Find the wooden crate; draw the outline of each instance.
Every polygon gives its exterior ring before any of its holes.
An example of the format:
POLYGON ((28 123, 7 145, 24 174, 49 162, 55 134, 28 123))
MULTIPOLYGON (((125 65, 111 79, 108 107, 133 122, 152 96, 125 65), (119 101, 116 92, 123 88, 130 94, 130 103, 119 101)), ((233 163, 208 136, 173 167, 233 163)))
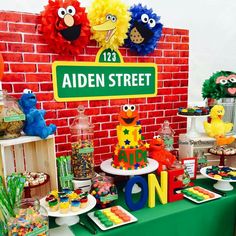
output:
POLYGON ((47 139, 43 140, 38 137, 34 136, 22 136, 18 138, 14 139, 4 140, 0 140, 0 175, 6 178, 6 176, 14 172, 21 173, 25 171, 34 172, 42 172, 46 173, 50 176, 50 180, 49 184, 51 189, 58 189, 57 172, 56 162, 55 147, 55 142, 54 135, 50 135, 47 139))

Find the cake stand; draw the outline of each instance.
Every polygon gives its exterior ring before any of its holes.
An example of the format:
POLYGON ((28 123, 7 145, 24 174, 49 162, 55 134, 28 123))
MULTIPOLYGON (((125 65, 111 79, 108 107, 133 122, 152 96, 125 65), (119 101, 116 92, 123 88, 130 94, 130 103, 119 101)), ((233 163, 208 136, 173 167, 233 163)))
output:
POLYGON ((192 138, 196 137, 200 137, 202 136, 201 133, 198 132, 196 126, 196 119, 199 118, 205 117, 209 117, 209 113, 208 115, 200 115, 196 116, 184 115, 177 114, 177 116, 181 117, 190 118, 191 120, 191 124, 190 128, 187 133, 187 136, 191 138, 192 136, 192 138))
POLYGON ((209 148, 208 153, 209 153, 216 156, 220 157, 220 161, 219 166, 225 166, 225 157, 236 156, 236 154, 229 154, 231 155, 223 154, 219 154, 211 152, 209 148))
POLYGON ((45 198, 47 197, 45 197, 40 200, 40 204, 47 209, 48 215, 52 217, 56 217, 56 219, 55 221, 57 225, 66 225, 70 226, 78 223, 79 221, 79 215, 87 212, 94 208, 96 204, 96 200, 93 196, 89 194, 88 197, 88 205, 84 208, 80 208, 79 211, 75 212, 70 211, 66 214, 61 214, 59 210, 55 212, 50 211, 49 208, 46 203, 45 198))
MULTIPOLYGON (((148 162, 148 165, 145 167, 141 169, 135 170, 123 170, 117 169, 112 166, 112 159, 108 159, 108 160, 102 162, 100 167, 102 168, 100 169, 107 173, 115 175, 124 176, 130 176, 130 178, 131 178, 136 175, 141 175, 150 173, 154 171, 158 168, 159 165, 157 161, 153 159, 147 158, 148 162)), ((132 193, 139 193, 141 190, 141 188, 136 184, 133 186, 132 193)))
MULTIPOLYGON (((211 166, 207 166, 207 167, 202 168, 200 171, 201 174, 206 177, 217 181, 213 186, 215 187, 213 188, 223 191, 229 191, 233 190, 233 186, 229 183, 232 182, 236 182, 236 180, 224 180, 222 179, 220 180, 212 177, 207 174, 206 175, 206 170, 207 168, 211 168, 211 166)), ((236 170, 235 168, 231 168, 230 166, 231 169, 236 170)))

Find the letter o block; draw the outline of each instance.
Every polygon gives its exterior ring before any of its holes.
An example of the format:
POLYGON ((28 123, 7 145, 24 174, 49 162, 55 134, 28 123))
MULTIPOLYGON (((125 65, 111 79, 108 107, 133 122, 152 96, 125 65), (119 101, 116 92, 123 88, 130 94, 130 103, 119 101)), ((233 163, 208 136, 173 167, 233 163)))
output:
POLYGON ((148 187, 147 183, 145 179, 139 176, 136 176, 132 178, 127 182, 127 184, 125 188, 125 199, 126 205, 127 205, 129 209, 134 211, 143 208, 147 201, 148 197, 148 187), (138 182, 142 190, 141 191, 141 196, 139 200, 139 201, 134 203, 132 199, 132 189, 135 184, 137 184, 138 182))

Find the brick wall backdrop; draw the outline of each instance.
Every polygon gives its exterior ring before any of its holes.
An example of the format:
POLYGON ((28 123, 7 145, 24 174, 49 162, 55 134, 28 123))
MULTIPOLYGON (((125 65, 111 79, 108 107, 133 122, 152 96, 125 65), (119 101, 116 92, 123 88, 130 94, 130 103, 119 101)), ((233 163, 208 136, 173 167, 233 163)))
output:
POLYGON ((75 56, 60 56, 53 53, 44 41, 42 36, 39 32, 39 25, 40 19, 39 15, 25 13, 0 11, 0 52, 2 53, 5 63, 5 74, 3 80, 3 88, 7 90, 13 97, 19 98, 24 88, 29 88, 35 92, 38 100, 38 108, 47 110, 46 117, 47 123, 53 123, 57 125, 56 140, 56 146, 57 156, 70 153, 71 147, 69 141, 70 132, 69 126, 77 113, 76 109, 79 104, 83 104, 87 109, 86 114, 90 116, 95 126, 95 163, 98 164, 103 160, 111 158, 113 150, 113 146, 117 141, 115 128, 118 123, 117 116, 121 105, 129 103, 138 105, 140 113, 140 119, 144 135, 147 140, 151 139, 165 119, 169 120, 173 129, 175 130, 175 144, 179 134, 186 132, 186 119, 176 116, 178 107, 187 105, 188 76, 189 39, 188 30, 180 29, 164 28, 163 33, 157 49, 151 54, 144 57, 140 57, 132 53, 127 48, 121 48, 120 50, 125 62, 153 62, 158 64, 159 77, 158 84, 158 96, 151 98, 88 101, 82 102, 54 102, 53 93, 51 71, 51 65, 53 61, 58 60, 81 61, 95 61, 95 56, 99 48, 97 47, 95 41, 90 43, 81 55, 75 56))

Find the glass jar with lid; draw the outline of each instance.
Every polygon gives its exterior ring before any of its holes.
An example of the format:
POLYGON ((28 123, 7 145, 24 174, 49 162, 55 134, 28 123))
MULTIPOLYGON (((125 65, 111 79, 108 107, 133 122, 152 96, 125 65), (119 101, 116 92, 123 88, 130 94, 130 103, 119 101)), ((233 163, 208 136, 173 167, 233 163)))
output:
POLYGON ((79 106, 78 109, 79 114, 78 115, 74 120, 71 126, 70 125, 71 136, 72 152, 71 163, 72 167, 72 171, 76 180, 81 180, 90 179, 94 177, 94 149, 93 142, 94 130, 93 132, 94 125, 90 122, 89 117, 84 114, 84 110, 85 110, 83 106, 79 106))
POLYGON ((46 209, 42 206, 40 204, 39 200, 31 198, 27 198, 22 200, 21 201, 21 202, 17 204, 16 205, 14 212, 15 212, 15 217, 10 218, 8 221, 8 235, 10 236, 17 235, 26 236, 24 235, 31 236, 35 235, 40 236, 48 236, 49 234, 49 227, 48 214, 46 209))
POLYGON ((20 136, 23 128, 25 117, 24 113, 23 112, 20 108, 18 104, 16 99, 12 97, 7 94, 7 91, 3 90, 5 91, 0 91, 0 139, 5 139, 16 138, 20 136))

